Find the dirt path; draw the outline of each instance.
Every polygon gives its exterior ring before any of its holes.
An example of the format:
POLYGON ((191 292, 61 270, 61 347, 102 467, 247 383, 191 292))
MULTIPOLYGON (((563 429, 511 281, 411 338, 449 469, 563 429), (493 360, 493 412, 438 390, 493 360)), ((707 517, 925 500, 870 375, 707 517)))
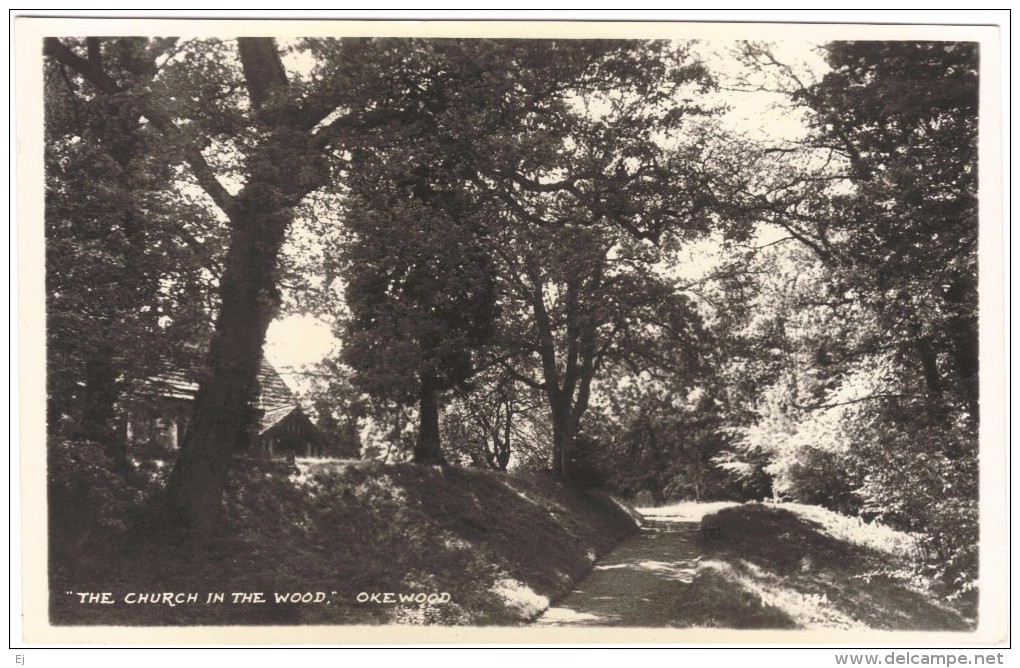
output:
POLYGON ((718 535, 700 536, 700 519, 733 503, 687 503, 660 509, 644 509, 645 526, 597 563, 588 577, 534 623, 539 626, 603 626, 759 629, 840 629, 965 630, 973 624, 930 593, 922 592, 894 578, 875 576, 876 570, 897 563, 883 553, 861 547, 833 534, 803 509, 796 513, 763 505, 747 505, 727 516, 718 535))
POLYGON ((699 522, 676 518, 648 519, 638 534, 626 540, 595 567, 590 575, 572 592, 535 622, 539 626, 672 626, 685 623, 685 615, 677 613, 691 592, 700 559, 699 522))

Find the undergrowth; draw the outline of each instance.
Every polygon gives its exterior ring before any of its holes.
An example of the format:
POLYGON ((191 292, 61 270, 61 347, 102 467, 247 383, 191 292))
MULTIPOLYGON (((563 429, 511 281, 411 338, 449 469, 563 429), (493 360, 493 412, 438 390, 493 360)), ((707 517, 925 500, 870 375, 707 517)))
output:
POLYGON ((864 524, 818 507, 796 504, 746 504, 722 509, 707 518, 722 527, 719 538, 703 538, 704 560, 701 566, 725 578, 736 590, 750 595, 762 606, 783 613, 797 628, 858 628, 908 630, 966 630, 975 626, 976 600, 958 600, 943 589, 938 581, 921 578, 912 564, 910 552, 912 542, 908 535, 880 526, 864 524))
POLYGON ((526 622, 586 573, 594 561, 635 528, 632 520, 605 499, 571 490, 547 475, 519 476, 476 470, 358 462, 345 465, 304 465, 301 471, 279 466, 245 465, 231 475, 218 533, 203 546, 188 545, 158 533, 141 512, 159 493, 164 469, 141 465, 127 478, 107 471, 99 454, 87 448, 91 462, 81 472, 81 451, 65 447, 63 464, 51 465, 51 545, 72 545, 74 549, 51 550, 51 622, 57 624, 179 625, 196 624, 516 624, 526 622), (196 593, 198 602, 130 603, 139 594, 196 593), (109 592, 113 605, 82 603, 77 592, 109 592), (274 593, 311 597, 306 603, 276 602, 274 593), (261 592, 264 602, 233 598, 261 592), (224 594, 224 600, 207 602, 209 594, 224 594))

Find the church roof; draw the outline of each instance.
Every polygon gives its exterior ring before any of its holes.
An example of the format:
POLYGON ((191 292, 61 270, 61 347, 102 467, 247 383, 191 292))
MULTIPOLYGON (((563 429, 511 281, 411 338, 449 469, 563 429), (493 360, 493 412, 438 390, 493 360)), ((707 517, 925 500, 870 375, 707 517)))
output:
MULTIPOLYGON (((260 391, 258 406, 263 412, 260 422, 260 433, 265 432, 280 422, 300 406, 294 394, 267 360, 263 359, 258 376, 260 391)), ((193 401, 198 391, 198 383, 194 378, 194 374, 187 369, 173 369, 158 375, 150 377, 141 383, 136 393, 143 396, 186 401, 193 401)))

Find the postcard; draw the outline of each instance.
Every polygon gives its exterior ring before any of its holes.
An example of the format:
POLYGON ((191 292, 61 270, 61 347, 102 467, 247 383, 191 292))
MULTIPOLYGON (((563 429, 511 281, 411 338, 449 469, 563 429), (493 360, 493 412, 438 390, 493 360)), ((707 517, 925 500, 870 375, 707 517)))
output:
POLYGON ((29 645, 264 645, 603 644, 995 647, 1008 639, 1003 214, 1000 40, 995 26, 697 22, 221 20, 18 17, 15 21, 21 440, 24 642, 29 645))

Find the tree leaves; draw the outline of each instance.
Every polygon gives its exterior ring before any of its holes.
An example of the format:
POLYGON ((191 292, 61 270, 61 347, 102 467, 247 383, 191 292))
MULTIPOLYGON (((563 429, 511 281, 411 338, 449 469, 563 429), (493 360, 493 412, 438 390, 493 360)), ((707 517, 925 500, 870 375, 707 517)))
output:
MULTIPOLYGON (((734 185, 740 207, 784 228, 809 253, 785 245, 769 247, 743 260, 758 268, 750 283, 724 293, 746 302, 722 318, 731 351, 727 389, 737 454, 727 458, 770 473, 777 492, 847 512, 863 511, 908 530, 923 532, 933 548, 925 558, 952 564, 938 569, 955 588, 972 578, 977 436, 976 146, 977 54, 973 44, 929 42, 852 42, 829 44, 825 49, 831 70, 813 84, 804 84, 788 69, 780 76, 794 85, 790 95, 810 110, 811 131, 801 146, 746 157, 743 163, 761 165, 782 155, 783 169, 779 174, 757 173, 778 182, 763 198, 734 185), (965 523, 953 531, 944 520, 947 515, 965 523), (835 155, 816 167, 810 156, 835 155)), ((756 61, 783 68, 762 46, 752 48, 756 61)))

